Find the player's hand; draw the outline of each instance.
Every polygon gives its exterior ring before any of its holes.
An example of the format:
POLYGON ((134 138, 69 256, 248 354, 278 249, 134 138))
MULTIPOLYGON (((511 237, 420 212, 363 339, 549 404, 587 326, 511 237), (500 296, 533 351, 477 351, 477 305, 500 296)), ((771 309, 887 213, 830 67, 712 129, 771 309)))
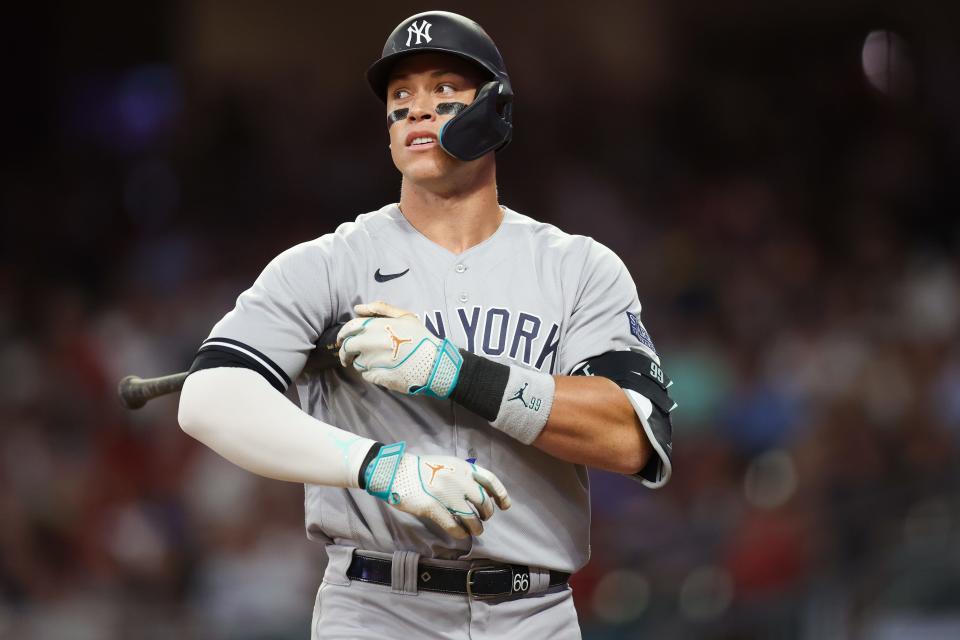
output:
POLYGON ((485 530, 482 523, 494 514, 494 504, 505 511, 511 504, 509 496, 501 481, 491 472, 464 460, 450 456, 421 456, 404 453, 405 442, 384 446, 365 471, 366 491, 402 511, 432 520, 451 536, 462 539, 469 535, 478 536, 485 530))
POLYGON ((358 316, 344 325, 337 338, 341 363, 346 367, 353 366, 365 380, 392 390, 409 395, 422 394, 440 398, 448 397, 456 384, 463 359, 457 348, 448 341, 439 339, 429 332, 420 320, 413 314, 383 302, 356 305, 354 309, 358 316))

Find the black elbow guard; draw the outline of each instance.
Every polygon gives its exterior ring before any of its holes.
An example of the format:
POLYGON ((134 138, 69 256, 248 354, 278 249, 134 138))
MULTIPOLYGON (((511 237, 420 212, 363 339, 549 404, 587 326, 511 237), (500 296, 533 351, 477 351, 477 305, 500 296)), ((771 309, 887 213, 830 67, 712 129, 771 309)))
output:
POLYGON ((658 488, 667 482, 672 472, 671 460, 672 450, 672 422, 670 414, 677 405, 670 397, 669 390, 673 383, 658 364, 644 353, 626 350, 609 352, 588 360, 574 368, 571 375, 600 376, 610 379, 623 389, 641 395, 649 400, 654 409, 646 420, 641 420, 647 437, 656 455, 634 476, 648 487, 658 488))

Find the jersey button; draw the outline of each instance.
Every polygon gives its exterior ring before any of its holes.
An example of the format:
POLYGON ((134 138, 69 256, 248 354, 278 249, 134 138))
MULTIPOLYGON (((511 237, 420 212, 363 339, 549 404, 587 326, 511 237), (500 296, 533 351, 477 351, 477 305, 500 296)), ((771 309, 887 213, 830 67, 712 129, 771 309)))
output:
POLYGON ((468 296, 466 292, 461 292, 458 299, 462 303, 464 303, 468 301, 468 296))
POLYGON ((456 272, 459 273, 463 273, 466 271, 467 267, 461 263, 462 264, 457 264, 455 267, 456 272))

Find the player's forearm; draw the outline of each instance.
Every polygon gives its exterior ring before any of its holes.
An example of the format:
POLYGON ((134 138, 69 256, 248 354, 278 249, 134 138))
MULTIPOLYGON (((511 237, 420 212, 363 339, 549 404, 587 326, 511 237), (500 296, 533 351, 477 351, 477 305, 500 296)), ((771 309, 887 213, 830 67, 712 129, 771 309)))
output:
POLYGON ((547 423, 533 445, 559 459, 624 474, 635 474, 647 463, 652 450, 636 412, 622 389, 610 380, 602 377, 555 376, 555 395, 547 423))
POLYGON ((186 379, 181 395, 178 419, 183 430, 235 464, 251 472, 273 479, 341 487, 359 487, 358 476, 364 459, 374 442, 326 424, 307 415, 274 389, 257 373, 248 369, 229 367, 221 367, 195 372, 186 379))
POLYGON ((641 469, 651 455, 651 448, 635 409, 622 389, 610 379, 590 376, 554 376, 516 366, 508 366, 465 352, 460 381, 451 398, 489 420, 492 426, 525 443, 535 446, 560 459, 622 473, 633 474, 641 469))
MULTIPOLYGON (((366 380, 404 394, 448 398, 489 422, 492 427, 525 444, 535 446, 563 460, 629 474, 640 472, 653 451, 638 413, 648 418, 653 405, 642 397, 637 408, 625 393, 664 392, 662 387, 645 386, 627 379, 626 390, 611 377, 595 376, 559 377, 517 365, 506 365, 462 349, 457 350, 448 340, 433 337, 414 314, 381 302, 355 305, 357 317, 345 324, 338 335, 341 364, 355 367, 366 380)), ((660 366, 647 356, 639 355, 628 363, 628 367, 660 366)), ((605 371, 611 369, 603 357, 590 361, 605 371)), ((609 357, 622 365, 622 353, 609 357)), ((630 370, 630 375, 641 378, 643 374, 630 370)))

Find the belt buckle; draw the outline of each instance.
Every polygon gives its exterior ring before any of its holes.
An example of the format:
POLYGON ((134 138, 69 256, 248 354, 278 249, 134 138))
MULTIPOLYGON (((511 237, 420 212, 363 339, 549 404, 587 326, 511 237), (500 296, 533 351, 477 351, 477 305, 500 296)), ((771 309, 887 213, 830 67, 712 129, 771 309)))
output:
POLYGON ((473 575, 476 570, 496 569, 497 567, 493 565, 480 565, 482 566, 471 567, 468 569, 466 577, 466 591, 468 598, 478 600, 490 599, 502 596, 503 594, 474 594, 472 589, 473 583, 473 575))

